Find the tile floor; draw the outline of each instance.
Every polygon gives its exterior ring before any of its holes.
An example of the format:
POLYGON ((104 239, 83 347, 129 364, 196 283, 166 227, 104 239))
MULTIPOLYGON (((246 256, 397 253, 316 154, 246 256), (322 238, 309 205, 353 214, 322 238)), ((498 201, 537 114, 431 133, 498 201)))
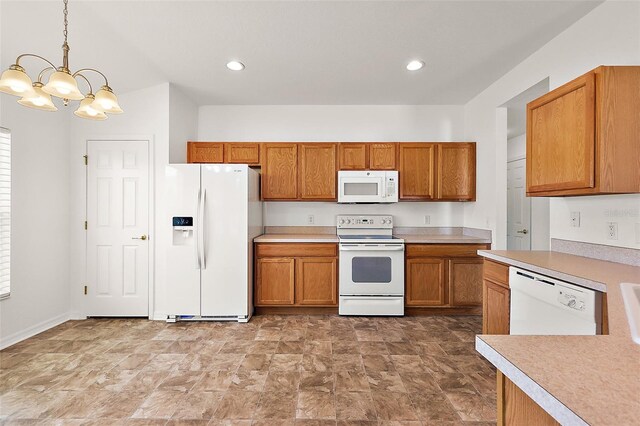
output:
POLYGON ((257 316, 249 324, 226 323, 184 323, 168 324, 156 321, 96 319, 68 322, 0 352, 0 424, 84 424, 197 425, 444 425, 495 424, 495 370, 474 351, 474 335, 481 330, 480 317, 449 317, 363 318, 328 316, 257 316))

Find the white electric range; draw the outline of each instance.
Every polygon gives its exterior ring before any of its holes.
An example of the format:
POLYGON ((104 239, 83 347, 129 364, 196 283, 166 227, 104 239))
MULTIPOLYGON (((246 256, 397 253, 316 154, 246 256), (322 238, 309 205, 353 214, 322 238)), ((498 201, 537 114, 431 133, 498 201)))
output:
POLYGON ((367 315, 400 316, 404 315, 404 240, 393 236, 393 217, 388 215, 346 216, 339 215, 337 219, 337 232, 339 239, 339 257, 340 261, 339 284, 339 315, 367 315))

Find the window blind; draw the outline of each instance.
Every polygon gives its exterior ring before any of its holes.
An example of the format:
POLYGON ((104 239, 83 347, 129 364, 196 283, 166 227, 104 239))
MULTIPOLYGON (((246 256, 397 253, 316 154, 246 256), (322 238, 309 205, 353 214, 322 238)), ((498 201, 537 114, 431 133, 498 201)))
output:
POLYGON ((8 130, 0 128, 0 299, 8 297, 10 293, 10 251, 11 245, 10 241, 11 235, 11 138, 8 130))

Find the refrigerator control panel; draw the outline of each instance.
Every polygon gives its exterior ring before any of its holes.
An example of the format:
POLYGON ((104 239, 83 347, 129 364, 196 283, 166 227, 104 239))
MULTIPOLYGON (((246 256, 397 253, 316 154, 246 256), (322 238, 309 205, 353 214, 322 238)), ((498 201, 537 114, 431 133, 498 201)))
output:
POLYGON ((193 227, 193 217, 173 217, 172 220, 172 225, 175 230, 175 227, 193 227))

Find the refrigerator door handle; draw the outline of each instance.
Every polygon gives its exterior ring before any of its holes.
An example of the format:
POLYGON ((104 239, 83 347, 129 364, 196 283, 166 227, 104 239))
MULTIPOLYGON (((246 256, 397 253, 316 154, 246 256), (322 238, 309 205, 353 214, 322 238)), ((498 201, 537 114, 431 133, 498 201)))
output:
POLYGON ((206 269, 206 245, 205 238, 207 230, 206 227, 205 207, 206 201, 206 189, 202 189, 202 198, 200 206, 201 210, 200 212, 201 224, 200 228, 201 230, 201 237, 200 241, 201 245, 200 255, 201 259, 200 262, 200 266, 202 270, 206 269))
POLYGON ((199 234, 200 224, 200 212, 201 196, 201 192, 202 191, 198 190, 197 201, 196 219, 195 234, 195 239, 196 239, 195 243, 196 269, 201 269, 200 254, 199 234))

